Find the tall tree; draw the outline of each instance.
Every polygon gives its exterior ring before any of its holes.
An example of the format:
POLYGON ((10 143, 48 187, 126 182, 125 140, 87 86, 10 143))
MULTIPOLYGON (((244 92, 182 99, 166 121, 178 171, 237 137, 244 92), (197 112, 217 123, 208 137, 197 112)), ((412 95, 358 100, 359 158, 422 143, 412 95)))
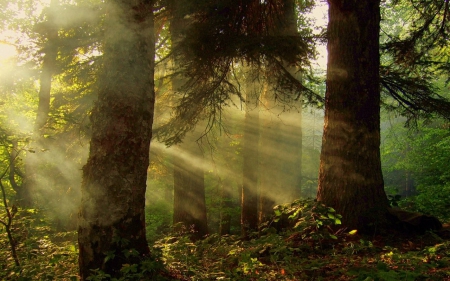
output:
POLYGON ((244 119, 243 152, 243 177, 241 193, 241 233, 243 237, 247 237, 252 230, 256 230, 258 225, 258 191, 257 193, 258 179, 259 143, 259 91, 260 85, 255 81, 255 77, 251 77, 254 75, 248 74, 246 81, 245 119, 244 119))
MULTIPOLYGON (((194 130, 186 135, 182 143, 178 144, 175 149, 179 151, 173 157, 174 181, 174 209, 173 224, 180 223, 193 230, 191 237, 194 239, 199 239, 208 234, 205 192, 203 157, 203 152, 196 140, 198 134, 194 130)), ((183 1, 170 1, 170 9, 172 16, 170 23, 170 30, 172 39, 173 49, 177 48, 180 41, 183 37, 189 21, 184 18, 190 14, 189 5, 183 5, 183 1)), ((175 93, 179 93, 184 83, 186 78, 181 75, 172 75, 172 87, 175 93)), ((180 64, 176 55, 173 60, 176 67, 180 64)))
POLYGON ((98 97, 91 115, 92 129, 89 158, 83 169, 82 198, 79 216, 78 241, 79 245, 79 263, 81 280, 87 280, 94 269, 101 269, 113 277, 118 275, 123 264, 135 263, 150 253, 146 240, 144 211, 147 170, 149 163, 149 149, 152 132, 154 105, 154 58, 153 1, 144 0, 134 1, 111 0, 106 2, 105 29, 105 39, 103 47, 103 71, 98 84, 98 97), (129 255, 130 251, 138 254, 129 255))
MULTIPOLYGON (((299 198, 301 189, 301 171, 302 131, 301 127, 302 117, 301 110, 302 104, 300 96, 281 95, 273 91, 265 91, 263 97, 264 106, 269 116, 262 122, 260 143, 262 153, 260 159, 261 167, 260 190, 260 214, 259 219, 262 221, 272 216, 274 205, 278 204, 287 203, 299 198)), ((297 7, 294 0, 282 0, 282 4, 280 20, 275 23, 275 36, 281 36, 294 37, 299 36, 297 24, 297 7)), ((285 64, 284 67, 289 74, 298 81, 302 80, 298 65, 293 64, 285 64)))
POLYGON ((352 228, 363 228, 371 224, 383 223, 386 219, 388 202, 384 189, 380 158, 380 66, 379 43, 380 19, 380 0, 359 1, 355 0, 329 0, 328 48, 328 57, 325 104, 325 122, 320 162, 318 200, 333 208, 342 215, 345 225, 352 228))
POLYGON ((22 185, 18 190, 17 196, 20 203, 24 206, 30 207, 33 203, 33 192, 36 192, 35 187, 36 183, 37 169, 41 159, 33 153, 45 147, 43 136, 45 132, 44 130, 50 110, 50 105, 52 78, 55 73, 56 63, 58 51, 58 28, 55 21, 55 12, 59 7, 59 0, 52 0, 45 13, 46 20, 38 25, 36 28, 44 40, 42 51, 43 56, 40 77, 40 85, 38 97, 38 105, 33 132, 33 141, 31 144, 33 152, 26 155, 25 162, 25 176, 22 185))

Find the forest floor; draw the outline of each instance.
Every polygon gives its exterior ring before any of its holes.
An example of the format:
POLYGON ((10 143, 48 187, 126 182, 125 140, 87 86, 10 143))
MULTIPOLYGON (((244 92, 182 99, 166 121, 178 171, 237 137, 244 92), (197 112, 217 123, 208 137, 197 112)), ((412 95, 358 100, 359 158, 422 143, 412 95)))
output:
MULTIPOLYGON (((247 239, 243 239, 238 235, 224 235, 212 234, 201 240, 192 243, 189 231, 173 231, 160 236, 156 242, 152 242, 153 252, 158 258, 158 262, 146 263, 147 269, 163 272, 163 278, 157 280, 234 280, 238 281, 257 280, 357 280, 366 281, 375 280, 386 281, 407 280, 450 280, 450 229, 445 227, 442 231, 411 235, 395 231, 370 236, 362 235, 357 232, 339 228, 339 217, 329 208, 318 209, 316 206, 298 213, 290 209, 286 212, 295 219, 295 226, 279 230, 270 223, 247 239)), ((9 248, 6 233, 0 231, 0 280, 78 280, 78 256, 76 232, 56 232, 41 219, 31 217, 24 221, 17 222, 14 234, 18 242, 18 254, 21 266, 15 266, 9 248)), ((124 277, 116 280, 144 280, 140 274, 143 264, 136 268, 128 264, 124 271, 124 277)), ((90 280, 113 280, 99 275, 90 280)), ((284 211, 278 213, 280 218, 284 211)))
POLYGON ((299 232, 287 232, 279 234, 269 234, 245 241, 233 236, 220 237, 215 234, 203 240, 192 244, 187 238, 178 240, 172 238, 158 245, 163 251, 163 259, 172 276, 180 280, 340 280, 387 280, 450 280, 450 247, 449 234, 446 230, 439 233, 428 232, 422 235, 408 235, 394 232, 388 235, 370 237, 341 232, 336 238, 302 239, 299 232))

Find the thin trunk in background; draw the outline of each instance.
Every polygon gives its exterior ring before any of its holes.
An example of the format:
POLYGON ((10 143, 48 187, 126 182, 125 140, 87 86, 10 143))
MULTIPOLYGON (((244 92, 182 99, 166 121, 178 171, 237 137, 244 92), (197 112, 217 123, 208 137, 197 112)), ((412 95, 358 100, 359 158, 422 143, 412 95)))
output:
MULTIPOLYGON (((174 205, 173 224, 182 224, 188 231, 193 232, 191 236, 194 240, 203 238, 208 232, 206 206, 204 176, 204 169, 202 164, 204 161, 203 151, 197 142, 195 131, 187 133, 182 143, 176 145, 175 150, 178 152, 173 155, 174 183, 174 205)), ((178 43, 181 39, 188 23, 185 17, 187 12, 181 1, 170 1, 170 8, 172 15, 170 26, 173 48, 176 48, 178 43)), ((175 92, 179 91, 184 83, 184 77, 172 76, 172 87, 175 92)), ((174 66, 179 65, 175 57, 174 66)), ((200 123, 197 127, 202 127, 200 123)))
POLYGON ((232 218, 231 213, 234 206, 234 199, 231 193, 230 187, 232 186, 232 175, 226 175, 221 182, 221 195, 220 216, 219 235, 225 235, 230 234, 231 228, 231 222, 232 218))
MULTIPOLYGON (((40 81, 40 85, 38 97, 38 105, 35 122, 33 130, 33 138, 30 144, 30 149, 25 158, 25 176, 20 190, 17 194, 19 203, 25 207, 29 207, 33 205, 33 195, 36 191, 37 178, 38 169, 40 164, 39 155, 40 150, 45 148, 45 141, 44 137, 45 132, 45 128, 50 110, 50 105, 52 78, 55 72, 56 63, 58 51, 58 30, 54 20, 55 12, 49 11, 45 22, 41 23, 38 29, 41 34, 47 39, 42 49, 43 57, 41 68, 40 81)), ((59 0, 51 0, 49 10, 56 10, 59 6, 59 0)))
POLYGON ((277 204, 276 197, 283 194, 281 194, 283 189, 282 182, 282 175, 281 167, 283 160, 279 143, 280 139, 280 134, 279 127, 281 123, 276 113, 274 113, 275 106, 275 99, 273 95, 270 91, 264 90, 261 99, 262 106, 261 107, 265 111, 260 115, 264 116, 261 123, 260 139, 259 143, 260 149, 260 158, 259 163, 260 167, 259 176, 259 187, 260 191, 259 198, 259 210, 258 219, 260 223, 268 220, 273 213, 273 207, 277 204))
POLYGON ((203 159, 203 155, 201 149, 195 141, 188 134, 185 139, 185 143, 177 145, 175 154, 173 158, 174 164, 174 209, 173 224, 181 223, 188 231, 192 233, 191 237, 195 240, 200 239, 208 234, 206 206, 204 176, 204 169, 202 165, 203 159))
POLYGON ((243 177, 241 195, 241 235, 247 238, 251 231, 257 230, 258 224, 258 194, 257 190, 258 178, 259 146, 259 83, 257 83, 250 78, 247 78, 245 112, 243 143, 243 177))
MULTIPOLYGON (((302 106, 301 97, 277 97, 267 90, 263 99, 266 112, 261 131, 261 151, 265 152, 261 154, 260 207, 259 221, 262 222, 270 218, 273 214, 273 207, 278 204, 289 203, 301 197, 301 182, 302 136, 302 106), (284 104, 279 99, 286 99, 284 104)), ((297 18, 295 1, 291 0, 283 0, 282 20, 278 24, 276 31, 280 36, 299 36, 297 29, 297 18)), ((285 65, 286 70, 297 80, 301 80, 301 76, 296 65, 285 65)))

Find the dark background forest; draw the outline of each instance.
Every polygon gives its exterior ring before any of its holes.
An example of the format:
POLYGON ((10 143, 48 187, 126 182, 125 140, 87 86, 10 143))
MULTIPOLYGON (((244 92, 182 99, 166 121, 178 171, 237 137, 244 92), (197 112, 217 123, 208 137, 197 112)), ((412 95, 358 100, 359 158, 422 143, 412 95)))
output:
POLYGON ((157 0, 90 0, 0 1, 0 190, 0 280, 450 280, 449 205, 450 200, 449 61, 448 44, 450 8, 448 0, 328 0, 219 0, 215 1, 157 0))

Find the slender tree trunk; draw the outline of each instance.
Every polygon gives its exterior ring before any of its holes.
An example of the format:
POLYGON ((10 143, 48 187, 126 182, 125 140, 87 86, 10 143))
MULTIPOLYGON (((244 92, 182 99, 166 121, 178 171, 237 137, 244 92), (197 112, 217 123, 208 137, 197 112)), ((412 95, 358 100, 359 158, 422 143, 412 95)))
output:
MULTIPOLYGON (((303 136, 302 129, 302 106, 301 97, 297 100, 292 100, 289 112, 284 112, 282 116, 283 120, 281 130, 286 135, 282 136, 284 145, 281 147, 286 156, 283 169, 285 182, 284 187, 286 195, 282 202, 287 202, 287 203, 300 198, 301 194, 302 156, 302 140, 303 136)), ((284 0, 283 13, 283 19, 282 23, 284 24, 281 28, 280 34, 290 36, 299 36, 298 32, 297 21, 298 17, 296 11, 296 4, 294 0, 284 0)), ((301 74, 296 66, 291 65, 287 65, 286 68, 295 79, 301 80, 301 74)))
POLYGON ((231 212, 234 206, 233 201, 233 197, 231 193, 230 187, 232 186, 232 174, 227 174, 221 183, 221 199, 220 214, 220 218, 219 235, 223 235, 230 234, 231 228, 231 212))
MULTIPOLYGON (((270 118, 265 120, 261 129, 261 161, 260 196, 260 221, 268 220, 273 214, 273 207, 277 204, 288 203, 301 197, 301 182, 302 134, 301 122, 302 122, 301 102, 292 98, 289 105, 277 104, 276 99, 271 93, 267 92, 264 98, 265 105, 271 116, 270 118)), ((299 36, 297 29, 297 18, 295 1, 291 0, 283 0, 282 13, 280 20, 277 24, 276 33, 282 36, 299 36)), ((301 74, 296 66, 292 65, 285 65, 285 67, 296 80, 301 80, 301 74)))
POLYGON ((208 232, 205 194, 204 175, 204 170, 201 164, 203 161, 203 155, 201 150, 198 146, 196 142, 189 138, 185 140, 191 147, 182 144, 177 147, 179 153, 174 158, 174 211, 173 224, 180 223, 194 232, 190 236, 195 240, 202 239, 208 232))
POLYGON ((259 153, 258 149, 259 145, 259 97, 254 82, 248 81, 246 97, 243 144, 243 178, 241 194, 241 233, 243 237, 247 237, 250 232, 256 230, 258 226, 258 195, 257 191, 258 181, 258 175, 259 153))
POLYGON ((264 91, 262 95, 261 102, 265 105, 261 107, 269 110, 263 115, 260 136, 260 153, 259 162, 260 166, 259 177, 259 211, 258 218, 260 223, 261 223, 269 219, 273 213, 273 207, 276 205, 278 196, 282 194, 281 166, 283 162, 281 155, 282 151, 278 151, 279 146, 277 141, 280 141, 278 127, 280 122, 277 119, 276 114, 272 112, 275 107, 275 101, 273 96, 269 91, 264 91))
MULTIPOLYGON (((30 146, 35 153, 28 152, 25 159, 25 176, 22 184, 20 188, 21 190, 18 194, 18 202, 25 207, 29 207, 33 205, 33 195, 36 191, 38 167, 41 163, 40 158, 38 154, 41 148, 45 147, 43 135, 50 110, 51 88, 53 74, 54 76, 58 50, 57 44, 58 38, 58 31, 53 18, 55 13, 50 11, 47 15, 47 21, 41 24, 40 31, 45 35, 47 40, 44 45, 42 51, 44 55, 41 68, 40 81, 40 87, 38 95, 38 105, 33 132, 33 139, 30 146)), ((49 9, 57 9, 59 5, 59 0, 51 0, 49 9)))
POLYGON ((329 0, 327 88, 325 106, 325 120, 319 177, 318 200, 333 208, 343 216, 343 224, 351 228, 364 229, 370 225, 374 226, 385 221, 388 202, 384 191, 380 157, 380 117, 379 58, 380 0, 329 0))
MULTIPOLYGON (((178 152, 173 156, 174 180, 174 209, 173 224, 180 223, 186 227, 192 228, 193 234, 190 236, 195 240, 200 239, 208 234, 206 205, 204 177, 204 169, 202 163, 204 161, 203 153, 196 141, 195 135, 195 131, 187 134, 183 142, 176 147, 178 152)), ((170 30, 174 47, 176 47, 183 35, 188 23, 185 18, 187 11, 184 9, 183 4, 188 4, 181 1, 169 1, 172 17, 170 25, 170 30)), ((175 92, 181 89, 184 83, 183 77, 174 76, 172 79, 172 86, 175 92)), ((174 61, 174 66, 178 65, 178 61, 174 61)))
POLYGON ((143 0, 133 1, 111 0, 106 2, 105 37, 103 61, 104 67, 98 86, 98 99, 91 114, 92 130, 89 159, 83 169, 82 195, 78 231, 79 253, 79 266, 81 280, 87 280, 93 269, 100 269, 114 277, 118 276, 122 265, 135 263, 149 254, 145 231, 145 194, 154 108, 154 39, 152 1, 143 0), (136 254, 127 255, 133 250, 136 254))

